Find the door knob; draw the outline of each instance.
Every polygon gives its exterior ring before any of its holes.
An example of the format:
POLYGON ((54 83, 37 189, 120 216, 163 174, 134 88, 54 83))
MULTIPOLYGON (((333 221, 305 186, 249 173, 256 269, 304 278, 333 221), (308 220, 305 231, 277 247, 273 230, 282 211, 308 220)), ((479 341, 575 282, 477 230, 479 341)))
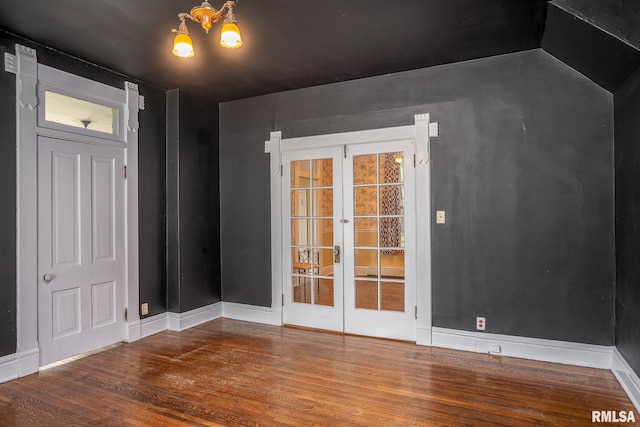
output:
POLYGON ((43 277, 44 281, 48 283, 52 281, 53 277, 53 274, 49 273, 45 273, 43 277))
POLYGON ((334 262, 336 263, 340 263, 340 246, 334 246, 334 252, 333 250, 334 256, 334 262))

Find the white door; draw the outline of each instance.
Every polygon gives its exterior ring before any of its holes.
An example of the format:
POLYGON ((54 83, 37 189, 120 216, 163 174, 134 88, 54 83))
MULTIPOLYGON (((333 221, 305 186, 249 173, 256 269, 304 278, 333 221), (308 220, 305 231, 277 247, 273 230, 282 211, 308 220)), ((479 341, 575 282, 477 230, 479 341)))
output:
POLYGON ((415 340, 416 279, 415 274, 415 170, 413 166, 413 140, 399 142, 367 144, 283 153, 283 226, 284 246, 284 323, 365 335, 407 340, 415 340))
POLYGON ((124 225, 124 202, 123 149, 100 146, 42 137, 38 137, 38 326, 41 366, 78 354, 118 342, 125 338, 124 225))
POLYGON ((348 221, 345 225, 344 258, 345 301, 344 326, 345 332, 356 334, 415 341, 416 337, 416 317, 415 236, 415 168, 413 164, 413 141, 348 146, 344 166, 344 218, 348 221))
POLYGON ((283 287, 285 300, 284 323, 323 329, 342 331, 343 295, 342 271, 338 251, 342 244, 341 203, 336 201, 342 199, 342 148, 326 148, 296 152, 283 152, 283 180, 284 184, 283 209, 284 214, 283 235, 287 237, 284 243, 284 262, 285 282, 283 287))

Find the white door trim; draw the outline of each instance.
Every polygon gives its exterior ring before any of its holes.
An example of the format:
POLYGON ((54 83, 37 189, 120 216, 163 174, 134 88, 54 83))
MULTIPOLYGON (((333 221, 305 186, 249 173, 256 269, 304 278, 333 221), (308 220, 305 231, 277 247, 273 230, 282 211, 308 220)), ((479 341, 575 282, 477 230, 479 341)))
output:
MULTIPOLYGON (((118 140, 93 138, 95 143, 125 147, 125 163, 128 168, 125 189, 125 207, 127 214, 125 229, 126 245, 126 280, 128 316, 127 329, 129 342, 140 338, 139 298, 138 259, 138 110, 144 107, 144 100, 138 93, 137 85, 127 81, 124 90, 115 88, 45 66, 37 63, 36 50, 16 44, 15 55, 5 53, 5 70, 16 75, 17 200, 16 266, 17 270, 16 284, 17 298, 17 355, 28 354, 20 366, 19 377, 39 371, 39 356, 37 308, 38 293, 37 260, 37 135, 55 131, 38 128, 38 82, 41 81, 98 96, 122 106, 124 113, 123 133, 118 140)), ((81 130, 71 133, 58 131, 57 135, 73 140, 81 130)))
POLYGON ((431 171, 430 138, 439 136, 439 130, 438 123, 430 123, 430 114, 420 114, 415 116, 415 156, 416 171, 415 175, 416 183, 415 187, 416 195, 416 252, 417 266, 416 271, 417 309, 416 332, 416 343, 420 345, 432 345, 432 274, 431 241, 431 171))
POLYGON ((416 185, 416 218, 420 218, 416 225, 416 249, 417 267, 417 316, 416 329, 417 345, 431 345, 432 312, 431 303, 431 212, 430 189, 430 138, 438 136, 438 123, 430 123, 430 114, 420 114, 415 116, 413 125, 350 132, 283 139, 281 131, 271 132, 269 141, 265 141, 265 153, 270 154, 271 224, 272 311, 280 313, 281 325, 282 320, 283 271, 282 252, 284 239, 282 227, 282 151, 351 145, 413 139, 415 143, 416 185))

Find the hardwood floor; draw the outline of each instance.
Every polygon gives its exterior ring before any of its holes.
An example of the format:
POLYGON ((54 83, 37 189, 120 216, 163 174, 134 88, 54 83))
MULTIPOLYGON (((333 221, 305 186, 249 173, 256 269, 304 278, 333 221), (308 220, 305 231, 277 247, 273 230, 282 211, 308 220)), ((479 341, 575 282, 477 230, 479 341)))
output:
POLYGON ((434 425, 507 425, 530 426, 591 425, 591 410, 631 411, 633 407, 610 371, 418 346, 407 343, 219 319, 180 333, 167 331, 131 344, 124 344, 39 373, 0 385, 0 426, 58 425, 157 426, 266 425, 329 426, 434 425))

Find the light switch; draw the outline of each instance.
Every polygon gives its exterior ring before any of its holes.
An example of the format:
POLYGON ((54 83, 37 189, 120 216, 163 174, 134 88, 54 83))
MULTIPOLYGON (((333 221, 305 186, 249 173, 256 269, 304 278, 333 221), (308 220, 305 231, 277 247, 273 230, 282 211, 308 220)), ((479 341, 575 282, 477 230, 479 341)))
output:
POLYGON ((439 224, 445 224, 445 211, 436 211, 436 223, 439 224))

